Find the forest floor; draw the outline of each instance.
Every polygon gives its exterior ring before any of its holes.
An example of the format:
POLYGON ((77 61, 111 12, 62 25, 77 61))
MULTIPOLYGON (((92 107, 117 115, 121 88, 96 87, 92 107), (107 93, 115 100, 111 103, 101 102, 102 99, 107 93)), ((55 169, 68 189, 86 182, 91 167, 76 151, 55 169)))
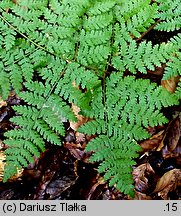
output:
MULTIPOLYGON (((15 127, 9 120, 15 114, 11 106, 20 104, 21 100, 12 91, 7 101, 0 100, 0 200, 18 199, 27 200, 27 199, 56 200, 127 200, 133 199, 118 191, 113 187, 109 187, 108 182, 105 182, 102 175, 98 174, 97 170, 98 164, 89 162, 90 152, 85 152, 86 145, 92 137, 76 132, 75 128, 81 125, 84 120, 81 116, 77 125, 70 122, 65 123, 66 131, 66 135, 61 146, 52 146, 47 143, 47 148, 45 152, 41 154, 41 158, 35 158, 35 163, 29 165, 27 169, 20 170, 18 174, 5 183, 2 182, 5 160, 4 150, 8 147, 3 144, 4 136, 4 132, 15 127)), ((136 162, 137 163, 133 168, 133 178, 135 182, 135 200, 146 200, 167 199, 176 200, 181 199, 181 138, 181 114, 180 106, 174 106, 163 110, 163 112, 170 122, 162 126, 158 126, 153 128, 147 128, 151 138, 140 142, 142 149, 136 162)), ((177 82, 175 79, 161 82, 164 69, 164 64, 162 67, 154 69, 156 71, 148 71, 147 75, 140 75, 144 78, 148 78, 168 89, 169 91, 174 92, 177 82)), ((152 30, 146 37, 154 43, 159 43, 167 40, 172 35, 164 34, 159 36, 152 30)))

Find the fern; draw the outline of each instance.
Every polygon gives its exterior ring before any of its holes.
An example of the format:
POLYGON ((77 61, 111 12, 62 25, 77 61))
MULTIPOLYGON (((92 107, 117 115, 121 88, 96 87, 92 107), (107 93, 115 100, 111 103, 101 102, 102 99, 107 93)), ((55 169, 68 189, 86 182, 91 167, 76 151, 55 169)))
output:
POLYGON ((126 41, 122 40, 119 39, 121 45, 118 49, 118 51, 114 57, 113 56, 112 62, 113 66, 117 69, 124 72, 127 68, 130 72, 135 73, 138 71, 145 73, 147 72, 146 69, 154 70, 156 65, 160 67, 163 62, 165 63, 170 57, 171 59, 170 53, 174 53, 176 52, 176 48, 172 43, 168 43, 167 45, 164 44, 152 46, 152 42, 141 42, 138 46, 134 40, 131 41, 129 45, 127 45, 126 41))
POLYGON ((64 136, 63 120, 64 122, 66 117, 70 119, 75 122, 75 118, 71 110, 67 105, 58 95, 54 94, 49 95, 51 91, 51 85, 36 82, 25 84, 29 91, 23 92, 18 95, 23 99, 28 105, 14 106, 14 110, 20 115, 11 118, 11 121, 15 124, 21 127, 12 131, 5 132, 9 139, 4 141, 10 148, 5 151, 7 155, 7 169, 5 169, 4 180, 5 181, 11 176, 17 172, 16 168, 18 167, 20 170, 23 166, 27 167, 28 163, 32 162, 32 156, 36 156, 39 157, 39 152, 45 150, 45 140, 53 144, 60 145, 61 141, 60 136, 64 136), (14 169, 9 170, 8 167, 12 167, 13 165, 14 169))
MULTIPOLYGON (((111 178, 110 185, 116 184, 118 189, 128 194, 133 195, 133 188, 130 184, 134 183, 130 174, 131 166, 135 164, 133 159, 138 156, 136 152, 140 150, 140 148, 136 143, 136 141, 150 137, 145 130, 146 127, 166 123, 167 121, 165 117, 160 112, 162 105, 166 107, 177 103, 177 101, 172 95, 153 84, 150 84, 148 80, 135 80, 132 76, 122 79, 114 72, 107 81, 106 92, 106 97, 104 105, 104 115, 97 117, 97 115, 90 117, 94 117, 97 119, 88 123, 80 128, 80 132, 91 134, 99 134, 97 138, 89 142, 86 150, 95 152, 91 159, 93 161, 100 161, 102 162, 99 168, 99 172, 106 172, 105 177, 106 180, 111 178)), ((100 108, 103 104, 97 104, 100 108)))
POLYGON ((181 19, 180 14, 181 8, 180 1, 178 0, 171 1, 167 0, 158 0, 156 1, 160 3, 159 12, 155 17, 159 19, 160 19, 161 22, 155 27, 155 29, 163 31, 170 31, 179 30, 181 26, 181 19))
POLYGON ((116 10, 116 14, 115 12, 119 25, 119 34, 126 40, 131 41, 132 37, 138 38, 140 37, 142 32, 146 31, 146 30, 149 26, 155 22, 153 18, 157 13, 158 7, 155 3, 151 5, 149 3, 152 1, 148 0, 145 1, 141 0, 132 0, 120 6, 117 5, 116 10))
MULTIPOLYGON (((163 78, 164 79, 170 79, 172 77, 177 76, 181 76, 181 55, 178 49, 177 51, 173 53, 173 54, 170 58, 168 63, 167 63, 165 72, 163 78)), ((181 34, 178 34, 178 36, 171 39, 171 40, 174 45, 174 46, 178 46, 180 49, 181 45, 181 34)))
POLYGON ((168 1, 135 0, 128 1, 118 0, 81 1, 77 0, 64 1, 54 0, 46 1, 22 0, 13 1, 1 0, 0 5, 0 93, 5 100, 12 88, 23 101, 23 105, 13 107, 17 114, 11 120, 16 125, 16 129, 5 132, 6 138, 5 142, 9 147, 6 151, 6 167, 4 175, 4 182, 16 173, 17 169, 28 166, 33 160, 34 155, 38 157, 45 148, 47 142, 56 145, 61 145, 61 139, 65 133, 63 124, 65 120, 77 121, 71 109, 71 103, 75 104, 81 109, 80 113, 92 119, 81 127, 79 131, 89 134, 96 134, 96 138, 91 140, 88 144, 86 150, 94 152, 90 160, 101 162, 98 171, 104 173, 105 180, 110 180, 110 184, 129 195, 134 196, 134 187, 131 172, 140 148, 137 141, 150 137, 146 131, 146 127, 167 123, 166 119, 161 112, 161 108, 178 104, 180 92, 180 82, 174 95, 147 80, 135 79, 137 72, 146 73, 148 69, 152 70, 163 63, 167 64, 163 80, 180 75, 180 33, 173 37, 168 42, 154 45, 150 42, 143 40, 138 43, 137 39, 153 25, 158 30, 173 31, 180 28, 180 17, 178 0, 168 1), (128 70, 132 76, 123 77, 128 70))

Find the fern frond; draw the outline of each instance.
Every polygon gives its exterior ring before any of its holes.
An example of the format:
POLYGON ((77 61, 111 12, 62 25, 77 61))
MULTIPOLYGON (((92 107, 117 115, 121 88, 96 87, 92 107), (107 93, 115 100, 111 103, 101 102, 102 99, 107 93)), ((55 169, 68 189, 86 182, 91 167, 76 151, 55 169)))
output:
MULTIPOLYGON (((14 109, 19 115, 12 118, 11 120, 14 124, 19 125, 20 129, 16 129, 12 131, 8 131, 5 135, 10 138, 4 141, 9 147, 5 152, 7 156, 7 162, 8 166, 14 166, 15 163, 18 168, 25 167, 32 162, 33 155, 39 156, 39 153, 45 149, 45 140, 53 144, 60 145, 61 141, 60 136, 64 136, 64 130, 63 123, 65 116, 75 121, 76 119, 71 109, 65 102, 61 100, 61 98, 54 94, 49 95, 51 91, 51 85, 46 84, 46 86, 39 82, 25 83, 28 91, 20 93, 21 98, 29 104, 27 105, 15 106, 14 109)), ((8 180, 9 174, 5 172, 4 177, 4 181, 8 180)), ((16 169, 13 169, 15 173, 16 169)))
POLYGON ((181 54, 180 52, 176 52, 175 55, 176 56, 173 56, 167 64, 164 74, 163 79, 169 79, 175 76, 181 76, 181 54))
POLYGON ((105 0, 107 1, 99 2, 100 1, 95 2, 93 6, 89 9, 88 14, 88 15, 92 16, 97 15, 108 12, 108 10, 109 12, 111 8, 112 9, 116 3, 116 1, 115 0, 111 1, 109 0, 105 0))
POLYGON ((159 8, 159 13, 156 14, 155 18, 159 19, 160 21, 155 27, 156 30, 165 31, 172 31, 179 30, 181 27, 181 5, 179 0, 175 0, 171 1, 167 0, 157 0, 158 3, 160 3, 159 8))
MULTIPOLYGON (((131 170, 131 166, 135 163, 134 161, 140 148, 135 142, 142 139, 148 138, 148 134, 145 129, 146 127, 166 123, 167 121, 165 117, 160 112, 161 106, 169 106, 178 103, 177 97, 168 92, 160 87, 158 87, 147 80, 135 80, 133 76, 123 78, 119 77, 119 73, 113 73, 106 82, 106 97, 104 103, 104 114, 101 116, 97 115, 91 116, 96 119, 91 121, 82 126, 78 131, 90 134, 97 134, 97 137, 89 142, 86 148, 87 151, 95 151, 90 161, 100 161, 101 163, 99 168, 99 172, 105 172, 105 179, 111 179, 111 185, 114 183, 119 190, 126 192, 131 196, 133 193, 132 178, 129 174, 131 170), (122 182, 126 182, 123 185, 122 182)), ((99 108, 102 104, 102 101, 99 101, 99 108)), ((97 97, 101 97, 101 95, 97 95, 97 97)), ((97 109, 98 105, 93 109, 97 109)))
POLYGON ((136 152, 140 150, 140 149, 139 145, 136 145, 133 141, 125 139, 121 139, 117 138, 116 140, 112 137, 102 136, 98 136, 100 137, 96 138, 88 144, 87 150, 94 150, 95 154, 91 157, 91 161, 100 161, 101 163, 98 169, 100 173, 105 173, 104 177, 106 181, 107 180, 110 180, 110 186, 116 185, 116 188, 129 195, 132 196, 134 195, 133 190, 133 180, 130 174, 131 170, 132 170, 131 166, 135 165, 134 158, 138 156, 136 152), (125 182, 122 185, 121 182, 125 182), (132 146, 132 148, 129 147, 132 146))
POLYGON ((177 50, 175 46, 172 42, 168 43, 167 44, 163 43, 159 46, 160 45, 154 45, 153 47, 151 42, 146 43, 145 41, 140 43, 138 46, 135 41, 131 41, 129 45, 127 45, 126 41, 122 40, 120 40, 120 44, 121 44, 119 51, 112 59, 112 63, 114 67, 121 71, 128 69, 130 72, 135 73, 138 71, 143 72, 141 73, 146 73, 146 68, 153 70, 155 69, 155 66, 161 66, 161 63, 165 63, 170 57, 171 59, 171 54, 175 53, 176 49, 177 50))
POLYGON ((157 12, 158 7, 155 3, 151 5, 150 4, 151 0, 144 1, 140 0, 142 1, 126 1, 121 5, 116 7, 116 15, 117 19, 119 22, 119 35, 124 39, 128 41, 130 41, 133 37, 138 38, 140 37, 140 33, 144 32, 149 26, 155 22, 153 18, 154 18, 154 16, 157 12))
POLYGON ((180 100, 181 98, 181 78, 179 82, 175 93, 178 99, 180 100))
POLYGON ((167 119, 161 114, 161 108, 178 104, 180 96, 180 82, 174 94, 170 93, 147 80, 136 79, 132 76, 124 76, 126 71, 133 74, 140 73, 147 73, 147 69, 154 70, 156 66, 161 66, 164 62, 166 66, 163 80, 180 74, 180 53, 181 41, 180 33, 164 43, 154 45, 150 42, 144 41, 141 37, 155 25, 155 29, 168 31, 177 30, 180 26, 180 5, 178 0, 159 0, 155 1, 147 0, 132 0, 128 1, 112 0, 101 0, 97 1, 87 0, 53 0, 49 1, 21 0, 12 1, 2 0, 0 5, 0 93, 3 99, 7 99, 10 89, 14 89, 15 93, 23 100, 24 105, 14 106, 16 114, 11 121, 16 125, 15 129, 6 132, 7 139, 5 143, 10 147, 6 150, 7 160, 4 181, 23 167, 33 161, 33 156, 37 156, 46 148, 46 142, 57 145, 61 144, 61 139, 64 134, 64 121, 77 121, 71 109, 71 102, 79 107, 82 115, 92 119, 81 127, 80 131, 89 135, 95 134, 96 138, 91 140, 87 146, 87 150, 94 151, 91 160, 100 162, 99 172, 103 172, 106 180, 110 179, 110 185, 114 185, 123 192, 133 196, 133 180, 131 174, 133 164, 140 148, 136 141, 148 138, 147 127, 166 123, 167 119))
POLYGON ((9 94, 10 89, 11 85, 9 81, 9 78, 7 74, 3 69, 4 69, 4 67, 2 63, 0 63, 0 78, 1 76, 0 83, 0 94, 2 97, 3 98, 7 98, 7 97, 9 94))

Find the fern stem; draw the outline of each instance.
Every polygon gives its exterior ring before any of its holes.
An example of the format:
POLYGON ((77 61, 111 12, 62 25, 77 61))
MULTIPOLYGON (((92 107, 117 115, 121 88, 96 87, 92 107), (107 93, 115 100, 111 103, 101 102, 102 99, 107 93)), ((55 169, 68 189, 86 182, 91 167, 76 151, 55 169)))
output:
MULTIPOLYGON (((24 33, 21 32, 10 23, 1 15, 0 14, 0 18, 8 25, 13 29, 19 34, 29 41, 29 42, 33 44, 38 48, 56 57, 61 57, 59 56, 58 56, 54 53, 50 51, 49 51, 44 47, 35 42, 24 34, 24 33)), ((67 58, 66 60, 62 55, 61 58, 67 62, 68 62, 67 58)))
POLYGON ((161 20, 159 20, 161 19, 157 20, 154 24, 149 27, 147 31, 143 32, 140 37, 135 40, 137 42, 143 39, 143 37, 151 31, 161 20))
POLYGON ((47 50, 43 47, 40 45, 36 43, 24 34, 21 32, 11 24, 1 15, 0 14, 0 18, 4 20, 3 21, 18 33, 32 43, 37 47, 53 55, 55 55, 55 54, 47 50))

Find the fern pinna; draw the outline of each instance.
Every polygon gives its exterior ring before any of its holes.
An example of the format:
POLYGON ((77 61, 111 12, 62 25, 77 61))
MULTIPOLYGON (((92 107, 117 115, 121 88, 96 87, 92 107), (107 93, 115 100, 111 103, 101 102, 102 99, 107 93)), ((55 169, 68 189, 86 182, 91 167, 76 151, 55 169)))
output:
POLYGON ((17 114, 10 120, 17 125, 16 129, 6 132, 7 138, 4 142, 10 147, 6 150, 6 167, 4 175, 4 181, 16 173, 17 168, 25 167, 31 162, 34 155, 39 157, 39 153, 45 149, 45 142, 60 145, 64 132, 63 121, 77 121, 71 109, 71 103, 76 104, 81 109, 81 114, 93 119, 85 124, 78 130, 87 134, 96 134, 96 138, 91 140, 88 144, 86 150, 94 152, 90 160, 100 162, 99 172, 103 172, 106 180, 126 194, 133 196, 134 190, 131 172, 140 148, 137 141, 150 137, 145 128, 168 122, 161 112, 161 108, 177 104, 180 97, 180 82, 175 94, 171 94, 161 87, 147 80, 134 78, 137 73, 147 73, 147 69, 152 70, 164 63, 166 64, 165 73, 163 79, 171 78, 180 75, 180 59, 181 35, 177 34, 167 42, 155 45, 143 39, 142 35, 153 25, 156 30, 165 31, 177 31, 180 27, 180 7, 179 0, 158 0, 153 2, 149 0, 101 0, 97 1, 87 0, 83 1, 77 0, 46 0, 42 1, 26 0, 19 0, 15 1, 1 0, 0 5, 0 93, 5 100, 8 96, 11 87, 24 102, 24 105, 13 107, 17 114), (125 77, 125 71, 129 71, 130 75, 125 77))

